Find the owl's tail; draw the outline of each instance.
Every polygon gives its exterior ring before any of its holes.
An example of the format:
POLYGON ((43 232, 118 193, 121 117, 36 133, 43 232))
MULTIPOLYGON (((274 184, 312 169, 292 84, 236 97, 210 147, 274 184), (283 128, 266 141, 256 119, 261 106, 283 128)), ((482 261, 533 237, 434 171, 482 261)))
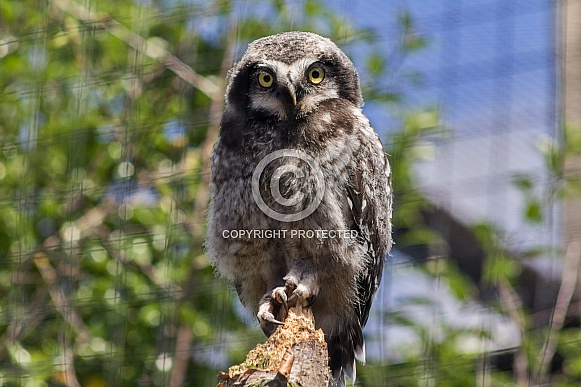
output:
POLYGON ((333 335, 328 338, 329 365, 332 371, 331 380, 328 385, 331 387, 345 387, 345 375, 354 383, 356 378, 356 359, 365 364, 365 348, 361 326, 358 323, 357 326, 352 326, 343 334, 333 335))

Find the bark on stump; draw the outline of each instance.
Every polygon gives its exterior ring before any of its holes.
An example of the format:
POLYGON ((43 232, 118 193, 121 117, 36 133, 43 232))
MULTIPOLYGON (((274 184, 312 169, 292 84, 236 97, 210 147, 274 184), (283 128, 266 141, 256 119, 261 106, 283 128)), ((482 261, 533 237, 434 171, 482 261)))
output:
POLYGON ((221 372, 218 376, 219 382, 217 387, 229 387, 233 386, 256 387, 262 386, 275 387, 297 386, 320 387, 328 387, 330 372, 328 365, 328 351, 322 330, 314 330, 314 318, 310 309, 297 308, 290 308, 284 325, 277 328, 274 334, 263 344, 259 344, 248 353, 244 363, 230 367, 228 372, 221 372))

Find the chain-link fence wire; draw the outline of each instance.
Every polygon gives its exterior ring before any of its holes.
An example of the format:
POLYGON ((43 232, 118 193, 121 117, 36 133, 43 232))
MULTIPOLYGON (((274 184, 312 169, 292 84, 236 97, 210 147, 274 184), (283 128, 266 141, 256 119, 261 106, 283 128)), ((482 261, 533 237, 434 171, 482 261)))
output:
MULTIPOLYGON (((492 224, 504 251, 520 253, 540 247, 549 250, 559 246, 558 204, 550 194, 555 182, 542 154, 559 140, 556 4, 552 2, 456 1, 386 2, 378 1, 213 1, 134 1, 83 0, 13 1, 0 4, 0 293, 0 380, 2 385, 214 385, 216 372, 240 361, 252 344, 264 340, 252 317, 242 310, 231 288, 215 276, 203 253, 209 153, 219 124, 226 71, 251 39, 282 30, 307 29, 330 37, 351 56, 360 73, 366 105, 364 109, 392 155, 392 164, 402 163, 409 171, 409 184, 393 182, 403 204, 396 203, 395 212, 435 205, 465 228, 483 222, 492 224)), ((474 287, 446 259, 448 250, 428 243, 427 253, 413 257, 394 251, 366 333, 370 365, 359 368, 358 385, 431 385, 458 377, 458 369, 466 371, 462 378, 489 386, 498 358, 489 354, 519 346, 517 323, 509 316, 474 301, 474 287), (444 356, 446 352, 471 356, 444 356), (460 338, 467 345, 453 346, 460 338)), ((549 254, 534 264, 559 277, 558 260, 549 254)), ((454 237, 441 231, 441 240, 454 237)))

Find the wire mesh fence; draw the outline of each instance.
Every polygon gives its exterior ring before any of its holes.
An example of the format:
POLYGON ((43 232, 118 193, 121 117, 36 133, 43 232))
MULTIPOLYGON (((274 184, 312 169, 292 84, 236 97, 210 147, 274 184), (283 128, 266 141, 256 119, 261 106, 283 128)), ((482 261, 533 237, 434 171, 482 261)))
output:
MULTIPOLYGON (((563 263, 561 204, 563 141, 560 108, 558 3, 546 1, 340 1, 217 1, 4 0, 0 10, 0 385, 143 386, 216 385, 216 373, 241 360, 254 344, 264 339, 253 318, 240 306, 232 288, 214 274, 203 251, 209 175, 208 158, 219 127, 227 71, 253 39, 284 30, 309 30, 329 37, 349 54, 360 74, 367 116, 382 138, 394 169, 396 245, 367 328, 368 364, 358 369, 357 385, 502 385, 546 383, 573 385, 580 380, 578 330, 558 331, 558 339, 548 340, 555 302, 559 297, 563 263), (558 344, 559 357, 545 347, 558 344), (543 356, 553 359, 552 368, 546 366, 543 356)), ((574 296, 565 321, 575 323, 574 296)))

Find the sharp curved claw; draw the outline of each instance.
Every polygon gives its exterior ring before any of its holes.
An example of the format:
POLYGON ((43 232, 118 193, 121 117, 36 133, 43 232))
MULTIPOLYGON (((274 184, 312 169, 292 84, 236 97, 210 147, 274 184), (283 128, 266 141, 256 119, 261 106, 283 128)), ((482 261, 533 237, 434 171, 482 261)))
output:
POLYGON ((265 321, 278 325, 284 325, 284 323, 278 320, 273 317, 271 317, 266 315, 261 318, 265 321))
POLYGON ((288 296, 287 303, 295 302, 294 301, 298 298, 298 294, 295 292, 293 292, 289 298, 288 296))
POLYGON ((257 316, 260 326, 264 333, 269 337, 276 331, 277 327, 285 324, 278 319, 283 319, 286 317, 286 313, 282 313, 281 306, 270 294, 264 297, 258 311, 257 316))
POLYGON ((315 295, 312 295, 307 301, 306 309, 307 308, 308 308, 313 305, 313 304, 315 301, 317 297, 316 293, 315 295))
MULTIPOLYGON (((307 303, 304 307, 307 308, 311 307, 315 301, 317 297, 317 295, 312 295, 306 299, 307 303)), ((294 293, 288 298, 287 302, 289 303, 293 302, 297 299, 299 298, 298 293, 294 293)))
POLYGON ((272 295, 275 300, 280 304, 283 305, 288 311, 287 296, 285 290, 285 288, 280 287, 282 288, 277 288, 273 290, 272 295))

